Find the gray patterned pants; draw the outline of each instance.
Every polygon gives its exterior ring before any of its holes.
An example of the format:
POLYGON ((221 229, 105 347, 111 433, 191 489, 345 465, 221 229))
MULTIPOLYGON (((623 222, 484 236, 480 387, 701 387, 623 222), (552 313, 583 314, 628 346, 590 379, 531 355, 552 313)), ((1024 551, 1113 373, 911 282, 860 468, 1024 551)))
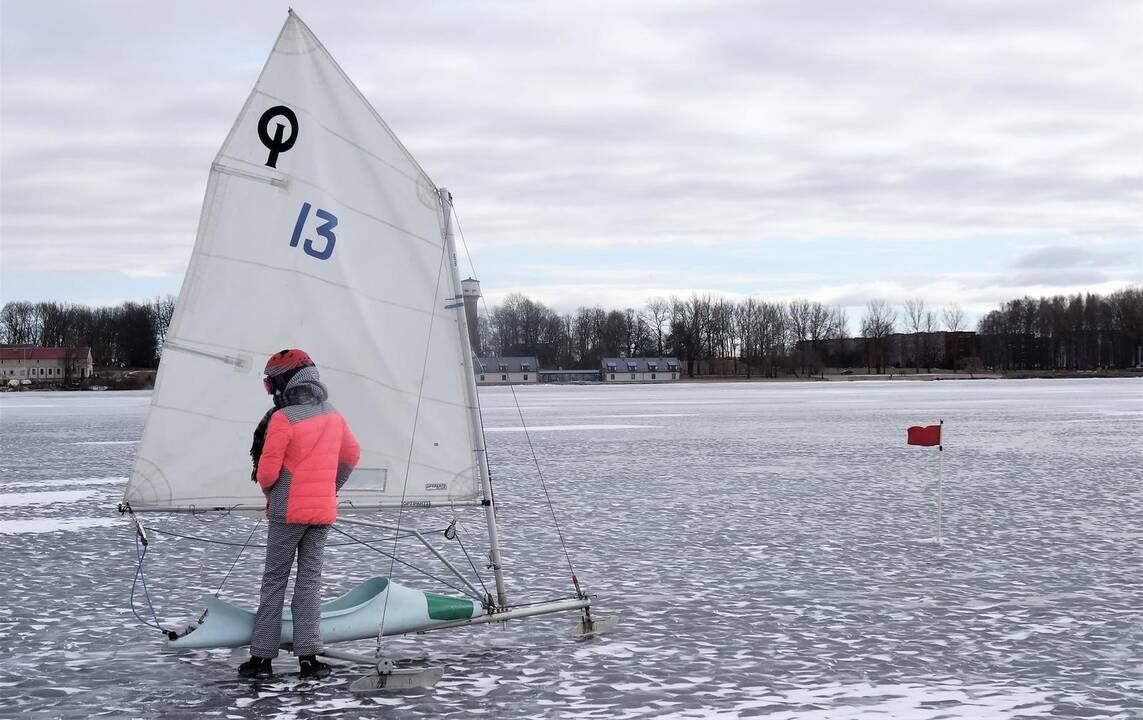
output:
POLYGON ((260 602, 256 616, 251 644, 251 654, 261 657, 277 658, 281 637, 282 612, 286 590, 295 555, 297 559, 297 570, 291 607, 293 619, 293 650, 296 655, 316 654, 322 647, 320 632, 321 577, 324 545, 330 527, 319 525, 297 525, 270 521, 268 530, 265 567, 262 584, 260 602))

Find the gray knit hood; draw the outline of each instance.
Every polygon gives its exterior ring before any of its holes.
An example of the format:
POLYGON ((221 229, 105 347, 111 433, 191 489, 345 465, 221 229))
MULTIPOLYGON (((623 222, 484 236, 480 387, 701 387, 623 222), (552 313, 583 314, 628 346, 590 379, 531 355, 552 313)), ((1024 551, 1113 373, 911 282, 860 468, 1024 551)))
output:
POLYGON ((320 375, 317 367, 311 366, 298 370, 289 381, 283 394, 286 405, 319 404, 326 401, 329 395, 327 387, 320 381, 320 375))

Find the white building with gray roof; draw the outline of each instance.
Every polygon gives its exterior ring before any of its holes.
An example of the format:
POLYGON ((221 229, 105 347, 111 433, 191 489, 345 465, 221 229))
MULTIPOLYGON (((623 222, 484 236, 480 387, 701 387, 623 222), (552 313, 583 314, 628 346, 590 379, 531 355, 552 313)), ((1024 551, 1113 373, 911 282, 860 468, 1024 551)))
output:
POLYGON ((604 382, 624 383, 645 383, 678 381, 680 377, 680 362, 674 358, 660 358, 656 357, 648 358, 640 357, 638 358, 602 358, 601 363, 601 374, 604 382))
POLYGON ((538 383, 540 379, 538 357, 520 356, 518 357, 483 357, 474 359, 474 371, 478 385, 497 385, 538 383))

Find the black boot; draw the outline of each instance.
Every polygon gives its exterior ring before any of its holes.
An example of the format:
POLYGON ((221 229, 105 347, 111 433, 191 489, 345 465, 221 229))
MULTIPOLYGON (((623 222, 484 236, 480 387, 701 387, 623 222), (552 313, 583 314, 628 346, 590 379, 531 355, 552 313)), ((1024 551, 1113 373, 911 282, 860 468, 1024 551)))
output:
POLYGON ((329 676, 331 672, 330 666, 318 660, 315 655, 305 655, 299 657, 300 678, 304 680, 318 680, 329 676))
POLYGON ((271 658, 252 656, 249 660, 240 665, 238 672, 241 677, 255 679, 271 679, 273 675, 271 664, 271 658))

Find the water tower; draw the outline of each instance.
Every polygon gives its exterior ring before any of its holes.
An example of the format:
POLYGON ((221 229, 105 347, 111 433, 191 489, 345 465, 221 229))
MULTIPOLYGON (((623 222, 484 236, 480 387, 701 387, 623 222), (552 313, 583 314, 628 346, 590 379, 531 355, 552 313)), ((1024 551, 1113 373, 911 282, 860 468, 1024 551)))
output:
POLYGON ((479 356, 481 349, 478 326, 478 301, 481 297, 480 284, 478 280, 472 278, 468 278, 462 281, 462 291, 470 343, 473 353, 479 356))

